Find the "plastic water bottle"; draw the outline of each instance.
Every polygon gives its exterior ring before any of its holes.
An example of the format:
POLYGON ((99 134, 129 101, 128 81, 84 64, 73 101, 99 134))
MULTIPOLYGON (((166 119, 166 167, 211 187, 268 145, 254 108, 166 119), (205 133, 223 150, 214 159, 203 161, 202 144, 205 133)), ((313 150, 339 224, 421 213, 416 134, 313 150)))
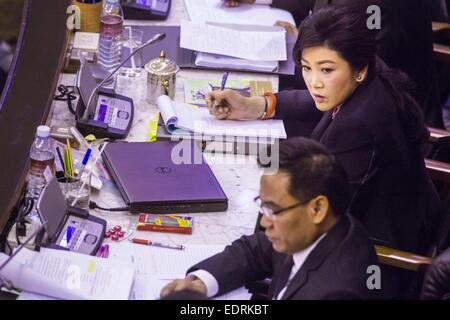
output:
POLYGON ((104 4, 100 22, 99 56, 98 61, 103 70, 107 73, 109 73, 116 68, 120 64, 121 60, 122 43, 121 40, 122 30, 124 15, 119 0, 107 0, 104 4))
POLYGON ((44 174, 45 169, 49 166, 52 173, 55 171, 55 165, 54 161, 55 159, 52 142, 50 136, 50 128, 47 126, 38 126, 35 139, 31 147, 30 154, 30 164, 28 176, 28 181, 27 196, 33 198, 35 202, 34 207, 29 216, 30 220, 38 222, 39 220, 36 210, 36 204, 39 197, 46 184, 46 180, 44 174))

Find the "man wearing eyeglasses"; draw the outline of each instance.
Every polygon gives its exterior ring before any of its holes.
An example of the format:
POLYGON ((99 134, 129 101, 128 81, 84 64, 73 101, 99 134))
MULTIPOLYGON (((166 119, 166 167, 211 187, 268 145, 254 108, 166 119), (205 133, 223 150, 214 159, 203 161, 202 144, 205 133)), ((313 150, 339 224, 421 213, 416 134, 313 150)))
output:
MULTIPOLYGON (((260 225, 266 229, 249 236, 244 236, 227 247, 223 252, 201 262, 190 269, 186 278, 173 281, 160 292, 162 297, 179 290, 192 290, 203 293, 209 297, 220 295, 250 283, 272 277, 269 289, 269 297, 275 299, 369 299, 379 296, 370 284, 369 266, 377 265, 377 259, 373 245, 363 227, 353 218, 345 214, 349 201, 349 183, 344 169, 330 153, 319 143, 306 138, 293 138, 279 144, 279 171, 275 174, 263 174, 260 183, 260 194, 255 200, 262 215, 260 225)), ((270 168, 270 164, 264 167, 270 168)))

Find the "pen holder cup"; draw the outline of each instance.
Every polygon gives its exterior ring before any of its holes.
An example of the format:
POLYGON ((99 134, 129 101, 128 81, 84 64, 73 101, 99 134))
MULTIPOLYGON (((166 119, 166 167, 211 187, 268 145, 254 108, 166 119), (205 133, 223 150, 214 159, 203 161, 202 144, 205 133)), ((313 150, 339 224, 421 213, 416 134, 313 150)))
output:
POLYGON ((64 172, 57 172, 56 176, 59 183, 60 187, 69 206, 76 207, 82 209, 89 210, 89 205, 91 190, 91 173, 85 170, 80 177, 64 176, 64 172))

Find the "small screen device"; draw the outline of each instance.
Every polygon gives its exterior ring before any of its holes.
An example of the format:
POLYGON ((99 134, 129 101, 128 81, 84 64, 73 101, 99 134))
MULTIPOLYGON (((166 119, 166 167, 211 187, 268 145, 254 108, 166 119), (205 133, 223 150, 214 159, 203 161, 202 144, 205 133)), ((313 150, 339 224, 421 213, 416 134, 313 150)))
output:
POLYGON ((47 221, 46 229, 47 235, 47 239, 43 246, 47 247, 71 251, 92 255, 96 253, 103 240, 106 228, 106 221, 97 217, 89 215, 88 211, 74 207, 69 207, 63 194, 56 177, 53 177, 42 192, 37 204, 37 210, 42 221, 47 221))
POLYGON ((93 74, 92 66, 88 62, 83 62, 79 71, 77 81, 77 88, 81 98, 78 101, 76 115, 77 121, 76 128, 84 135, 93 134, 98 138, 124 139, 128 134, 133 120, 134 112, 134 107, 133 100, 129 97, 115 94, 114 90, 104 88, 100 88, 94 96, 89 106, 86 105, 92 92, 96 89, 97 84, 93 74))
POLYGON ((122 0, 122 6, 124 13, 125 19, 151 20, 164 20, 168 17, 170 10, 171 0, 122 0))

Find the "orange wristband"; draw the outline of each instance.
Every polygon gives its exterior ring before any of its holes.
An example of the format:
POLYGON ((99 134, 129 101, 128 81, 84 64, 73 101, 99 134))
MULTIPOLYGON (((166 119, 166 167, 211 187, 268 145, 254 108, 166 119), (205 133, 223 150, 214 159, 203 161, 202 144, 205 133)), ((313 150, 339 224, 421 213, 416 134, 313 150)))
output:
POLYGON ((265 97, 271 97, 271 103, 268 108, 268 109, 263 118, 263 120, 268 120, 273 114, 275 110, 277 103, 277 99, 275 95, 271 92, 267 92, 262 95, 265 97))

